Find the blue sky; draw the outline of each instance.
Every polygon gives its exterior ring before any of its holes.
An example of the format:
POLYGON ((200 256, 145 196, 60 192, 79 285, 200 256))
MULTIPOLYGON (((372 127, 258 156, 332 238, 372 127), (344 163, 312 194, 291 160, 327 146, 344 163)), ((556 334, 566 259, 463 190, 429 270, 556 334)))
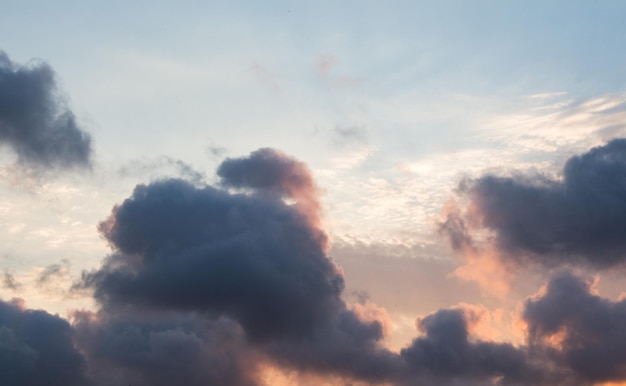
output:
MULTIPOLYGON (((111 249, 96 228, 138 185, 168 177, 194 178, 196 183, 219 184, 215 170, 225 157, 242 157, 263 146, 279 149, 307 164, 320 189, 325 230, 331 241, 331 255, 343 266, 349 293, 367 293, 372 302, 386 308, 395 327, 387 344, 399 349, 415 335, 414 318, 457 304, 482 304, 490 322, 503 338, 520 343, 512 326, 522 301, 537 291, 549 274, 533 267, 520 276, 486 268, 494 283, 511 282, 508 296, 494 296, 472 269, 458 270, 462 266, 490 266, 485 261, 454 252, 436 228, 460 181, 487 173, 540 175, 562 180, 561 170, 566 159, 624 135, 626 128, 626 26, 626 3, 619 1, 387 1, 286 1, 162 2, 158 1, 56 2, 6 0, 0 7, 0 48, 16 63, 36 66, 41 60, 54 68, 59 90, 81 125, 93 138, 94 160, 91 171, 40 174, 16 166, 11 146, 3 145, 0 192, 0 243, 0 268, 24 285, 20 289, 0 288, 0 298, 22 297, 28 306, 63 315, 74 307, 98 308, 89 295, 72 293, 67 289, 83 270, 95 269, 111 249), (37 285, 37 278, 50 266, 59 267, 57 284, 37 285), (405 274, 413 271, 419 284, 405 274), (415 293, 437 293, 426 298, 415 293)), ((616 298, 626 285, 615 272, 581 268, 582 272, 597 278, 604 295, 616 298)))

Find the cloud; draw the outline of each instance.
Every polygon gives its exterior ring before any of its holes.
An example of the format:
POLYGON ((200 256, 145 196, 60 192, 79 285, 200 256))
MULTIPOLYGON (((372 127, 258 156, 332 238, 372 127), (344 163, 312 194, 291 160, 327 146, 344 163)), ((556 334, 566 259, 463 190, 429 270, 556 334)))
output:
POLYGON ((529 341, 531 345, 548 347, 556 362, 571 369, 581 379, 582 383, 587 384, 610 381, 626 381, 626 300, 614 301, 603 298, 595 294, 592 282, 575 275, 569 271, 563 271, 553 276, 542 293, 526 302, 523 316, 528 326, 529 341))
POLYGON ((455 382, 478 382, 490 384, 545 384, 546 376, 540 367, 532 365, 527 352, 523 349, 517 348, 509 344, 470 340, 468 325, 477 316, 462 308, 455 309, 443 309, 418 320, 417 327, 424 335, 414 340, 412 344, 401 351, 401 355, 407 362, 411 372, 422 379, 428 379, 430 384, 451 384, 455 382))
POLYGON ((37 63, 29 65, 19 65, 11 61, 5 53, 0 50, 0 142, 12 148, 17 155, 19 164, 46 169, 82 167, 90 167, 92 153, 91 138, 79 125, 74 114, 59 95, 53 69, 45 63, 37 63))
POLYGON ((623 177, 626 173, 626 139, 615 139, 603 146, 593 148, 584 154, 571 157, 566 163, 559 179, 540 174, 515 174, 508 176, 486 175, 481 178, 463 181, 459 188, 462 198, 468 202, 461 212, 447 214, 440 230, 449 235, 453 246, 469 245, 471 238, 477 239, 485 231, 492 232, 494 244, 504 258, 521 263, 531 260, 551 267, 563 263, 581 264, 603 269, 623 263, 626 257, 626 239, 622 233, 626 223, 626 183, 623 177))
POLYGON ((148 176, 153 179, 168 177, 179 177, 199 185, 205 182, 206 178, 203 172, 194 169, 194 167, 183 161, 166 156, 161 156, 153 159, 138 159, 130 161, 118 169, 117 174, 121 177, 129 177, 148 176))
POLYGON ((314 180, 307 165, 279 151, 269 148, 263 148, 253 152, 247 157, 234 159, 228 158, 222 162, 217 171, 218 176, 222 177, 222 183, 226 186, 241 189, 252 189, 282 198, 292 199, 296 201, 296 206, 300 213, 304 214, 316 227, 320 226, 319 222, 321 214, 321 209, 318 197, 319 193, 314 180))
POLYGON ((68 260, 64 259, 59 263, 49 265, 43 269, 38 276, 36 281, 37 285, 41 286, 45 286, 52 280, 62 278, 68 275, 70 268, 70 264, 68 260))
POLYGON ((105 305, 128 304, 190 310, 213 311, 226 314, 240 321, 251 339, 262 339, 282 334, 301 334, 307 332, 320 318, 339 305, 338 297, 343 288, 343 280, 334 264, 325 255, 317 231, 312 229, 301 215, 291 207, 279 201, 240 194, 233 194, 209 187, 197 188, 181 180, 166 180, 136 187, 132 197, 116 208, 111 217, 100 225, 101 232, 116 251, 100 270, 86 276, 85 281, 96 289, 96 298, 105 305))
POLYGON ((225 160, 217 170, 223 186, 247 189, 247 195, 207 186, 198 187, 182 180, 171 179, 137 186, 131 197, 115 208, 109 219, 101 223, 99 229, 114 250, 98 270, 84 273, 80 286, 92 288, 103 313, 148 312, 198 313, 209 320, 226 316, 241 327, 247 342, 275 360, 294 368, 312 371, 324 371, 363 378, 379 376, 378 372, 389 373, 390 363, 398 359, 379 345, 385 329, 381 310, 353 310, 341 299, 344 283, 341 271, 326 254, 327 236, 317 225, 319 207, 316 187, 306 165, 277 151, 263 148, 244 158, 225 160))
POLYGON ((332 130, 333 142, 336 146, 340 147, 344 147, 353 144, 357 144, 364 145, 368 143, 368 136, 367 129, 363 126, 355 125, 350 126, 337 126, 332 130))
POLYGON ((255 380, 258 368, 254 354, 245 348, 245 340, 241 331, 234 322, 226 320, 207 321, 191 314, 181 315, 116 315, 96 314, 82 311, 74 314, 75 343, 85 354, 89 361, 90 373, 94 386, 124 385, 131 384, 135 386, 159 386, 180 385, 191 386, 218 385, 253 386, 258 384, 255 380))
POLYGON ((49 384, 83 386, 87 384, 84 374, 86 363, 80 352, 75 349, 72 339, 74 333, 69 323, 65 320, 57 316, 51 315, 44 311, 26 309, 17 301, 9 303, 0 300, 0 383, 4 385, 14 385, 35 386, 49 384))
MULTIPOLYGON (((136 385, 205 384, 262 385, 261 374, 267 365, 303 374, 312 374, 371 384, 413 385, 418 384, 459 385, 583 385, 591 379, 606 380, 621 379, 619 371, 603 378, 570 361, 569 351, 580 349, 578 337, 592 331, 591 340, 581 340, 593 348, 605 331, 595 332, 594 328, 606 328, 587 317, 569 327, 578 301, 558 298, 559 307, 550 308, 553 290, 549 284, 545 298, 536 297, 528 300, 523 318, 529 327, 528 344, 517 346, 478 337, 484 308, 466 305, 442 309, 418 319, 416 325, 419 335, 398 353, 389 350, 382 345, 391 325, 386 310, 369 301, 351 305, 344 301, 344 279, 342 271, 327 254, 327 237, 320 225, 310 217, 319 218, 318 192, 308 168, 301 162, 272 149, 262 149, 241 158, 228 158, 218 168, 220 187, 200 186, 179 179, 167 179, 136 187, 132 195, 117 207, 98 228, 113 250, 98 269, 84 273, 77 287, 92 289, 100 310, 74 313, 74 342, 89 363, 89 376, 96 386, 123 383, 136 385), (573 345, 554 347, 552 336, 561 334, 560 325, 572 332, 573 345), (301 207, 314 201, 316 213, 301 207), (564 318, 549 316, 565 309, 564 318)), ((567 290, 577 299, 587 292, 567 290)), ((609 369, 619 369, 619 363, 608 364, 609 369)), ((450 228, 464 225, 459 222, 448 224, 450 228)), ((597 349, 590 354, 607 355, 597 349)), ((613 327, 615 334, 622 334, 618 327, 613 327)), ((613 317, 619 322, 620 310, 613 317)))
POLYGON ((2 278, 2 287, 11 290, 15 291, 20 289, 22 287, 21 283, 18 282, 13 275, 13 274, 5 270, 3 273, 2 278))

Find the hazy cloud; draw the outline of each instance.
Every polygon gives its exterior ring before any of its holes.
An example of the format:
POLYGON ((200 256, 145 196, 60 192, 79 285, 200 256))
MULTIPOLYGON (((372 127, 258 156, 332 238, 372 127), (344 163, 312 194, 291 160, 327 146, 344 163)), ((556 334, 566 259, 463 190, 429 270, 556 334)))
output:
POLYGON ((56 279, 62 278, 66 277, 69 273, 70 268, 70 264, 68 260, 63 259, 60 263, 51 264, 44 268, 44 269, 38 276, 36 281, 39 286, 43 286, 56 279))
POLYGON ((333 136, 333 141, 335 145, 340 146, 344 146, 349 145, 354 143, 362 145, 368 143, 368 134, 366 128, 362 126, 353 125, 351 126, 338 126, 334 128, 332 132, 333 136))
POLYGON ((11 273, 5 270, 3 273, 2 278, 2 287, 8 289, 15 291, 21 288, 21 285, 15 278, 11 273))
POLYGON ((137 159, 127 163, 117 170, 118 175, 122 177, 142 177, 147 175, 153 179, 169 177, 178 177, 197 184, 205 183, 206 177, 204 173, 193 168, 194 167, 183 161, 166 156, 161 156, 153 159, 137 159))

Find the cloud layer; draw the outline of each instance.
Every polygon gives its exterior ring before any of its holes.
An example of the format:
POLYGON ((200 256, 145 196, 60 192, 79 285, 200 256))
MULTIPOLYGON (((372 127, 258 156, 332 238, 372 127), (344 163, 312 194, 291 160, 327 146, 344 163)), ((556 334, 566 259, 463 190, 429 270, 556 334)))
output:
MULTIPOLYGON (((273 149, 262 149, 242 158, 227 159, 217 170, 222 179, 217 188, 169 178, 136 187, 131 196, 115 208, 98 228, 113 250, 99 268, 84 273, 74 289, 92 290, 99 307, 98 311, 75 311, 68 321, 41 311, 26 310, 17 303, 0 302, 0 370, 0 379, 8 384, 40 385, 43 380, 70 385, 106 386, 114 384, 151 385, 218 385, 253 386, 267 384, 262 375, 269 368, 313 374, 369 384, 412 385, 586 385, 598 382, 626 380, 626 352, 623 348, 625 301, 611 301, 595 295, 592 283, 566 270, 553 276, 542 291, 525 301, 521 315, 526 328, 526 341, 519 346, 478 337, 474 331, 482 315, 468 305, 440 309, 416 320, 417 338, 397 353, 385 348, 384 341, 390 325, 385 309, 368 302, 349 304, 344 299, 344 276, 327 252, 327 237, 320 225, 319 200, 313 178, 305 164, 273 149)), ((459 212, 449 211, 456 216, 445 226, 466 232, 466 220, 459 212)), ((58 264, 49 266, 38 278, 41 283, 48 281, 64 267, 58 264)), ((577 163, 589 164, 585 156, 571 159, 565 168, 582 169, 577 163)), ((459 246, 474 243, 468 232, 457 237, 459 246)), ((545 185, 555 190, 559 181, 545 185)), ((604 147, 587 154, 604 153, 604 147)), ((564 185, 573 175, 567 171, 564 185)))

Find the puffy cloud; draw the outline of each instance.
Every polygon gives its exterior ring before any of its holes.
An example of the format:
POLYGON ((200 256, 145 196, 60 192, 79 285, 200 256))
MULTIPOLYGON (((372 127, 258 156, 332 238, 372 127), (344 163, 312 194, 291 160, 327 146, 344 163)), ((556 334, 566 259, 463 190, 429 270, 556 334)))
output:
POLYGON ((54 71, 49 65, 42 63, 21 66, 11 61, 5 53, 0 50, 0 142, 11 147, 17 155, 19 164, 43 168, 89 167, 92 153, 91 138, 78 124, 72 111, 66 106, 57 89, 54 71))
MULTIPOLYGON (((116 207, 99 228, 113 250, 98 269, 84 273, 79 286, 92 289, 101 309, 97 313, 79 312, 74 315, 75 343, 85 354, 89 364, 89 375, 96 384, 130 383, 139 385, 200 384, 256 385, 264 365, 372 384, 410 385, 423 384, 458 385, 581 385, 597 380, 620 379, 619 362, 612 367, 617 372, 603 378, 570 361, 569 351, 581 348, 577 345, 553 347, 551 335, 559 334, 573 316, 553 317, 541 307, 558 314, 559 307, 541 306, 553 291, 549 285, 545 298, 530 299, 523 317, 530 328, 528 345, 519 346, 482 339, 473 332, 481 317, 480 308, 465 306, 440 310, 417 320, 419 336, 397 354, 382 346, 389 323, 386 310, 371 303, 349 305, 343 300, 344 280, 342 272, 327 254, 327 237, 319 223, 319 203, 313 178, 304 164, 275 150, 262 149, 240 159, 227 159, 218 169, 222 187, 202 186, 174 178, 136 186, 132 196, 116 207)), ((470 237, 461 236, 459 246, 475 250, 470 237)), ((597 324, 592 321, 590 326, 573 332, 572 338, 593 330, 597 324)), ((464 220, 446 224, 449 229, 465 226, 464 220)), ((559 300, 563 309, 576 302, 559 300)), ((577 296, 586 294, 582 291, 567 291, 577 296)))
POLYGON ((616 139, 603 146, 594 148, 584 154, 572 157, 565 163, 560 180, 541 175, 515 175, 508 177, 488 175, 461 183, 460 190, 468 203, 462 212, 447 211, 441 230, 449 235, 453 246, 459 248, 470 245, 473 237, 485 230, 493 232, 495 245, 502 255, 518 262, 529 260, 552 266, 565 262, 578 263, 604 268, 620 264, 626 259, 626 239, 624 231, 626 222, 626 139, 616 139))
POLYGON ((171 179, 137 186, 131 197, 115 208, 109 219, 100 224, 100 230, 114 250, 99 269, 83 275, 81 286, 92 288, 104 314, 135 312, 196 312, 208 319, 227 317, 240 325, 247 341, 277 361, 302 370, 325 371, 362 378, 379 377, 379 373, 390 373, 389 367, 398 359, 380 346, 385 321, 372 312, 362 318, 341 299, 344 283, 342 273, 325 251, 327 238, 317 222, 319 207, 315 185, 306 165, 274 150, 262 149, 244 158, 226 160, 218 169, 223 185, 248 190, 246 195, 208 186, 199 187, 181 180, 171 179))
POLYGON ((423 379, 430 379, 430 383, 443 384, 452 384, 460 381, 475 384, 547 384, 548 375, 539 367, 531 364, 527 351, 513 346, 507 343, 497 343, 478 340, 470 340, 469 325, 476 317, 471 311, 460 308, 443 309, 418 320, 417 327, 424 335, 414 340, 411 345, 401 351, 401 355, 406 361, 412 374, 423 379))
POLYGON ((128 304, 173 309, 215 312, 233 317, 243 325, 250 339, 254 340, 290 334, 301 335, 310 331, 321 319, 342 305, 339 296, 343 288, 343 279, 333 262, 325 255, 317 233, 298 212, 280 201, 239 194, 233 194, 210 187, 197 188, 182 180, 166 180, 136 187, 132 197, 116 208, 110 218, 101 224, 100 229, 116 251, 105 263, 101 269, 86 276, 85 281, 96 289, 96 298, 106 305, 128 304))
POLYGON ((247 157, 233 159, 229 158, 222 162, 216 173, 222 178, 222 183, 226 186, 236 188, 251 189, 295 200, 298 210, 308 218, 315 226, 319 227, 319 218, 321 213, 317 186, 306 164, 279 151, 269 148, 263 148, 253 152, 247 157))
POLYGON ((543 347, 553 356, 555 361, 571 369, 581 380, 582 384, 587 384, 610 381, 626 381, 626 300, 614 302, 594 294, 592 283, 568 271, 563 271, 551 278, 542 294, 527 300, 523 316, 528 325, 529 343, 536 347, 543 347))
POLYGON ((90 375, 95 386, 124 385, 131 384, 135 386, 161 386, 178 385, 195 386, 216 385, 255 386, 258 368, 255 354, 246 349, 243 334, 236 324, 227 320, 206 321, 192 314, 178 315, 157 314, 147 315, 94 314, 89 312, 76 312, 74 316, 75 342, 86 355, 90 366, 90 375))
POLYGON ((0 300, 0 384, 9 385, 37 386, 46 384, 83 386, 87 384, 84 372, 86 364, 82 355, 74 347, 72 340, 74 332, 69 323, 65 320, 57 316, 51 315, 44 311, 26 309, 17 301, 9 303, 0 300))

